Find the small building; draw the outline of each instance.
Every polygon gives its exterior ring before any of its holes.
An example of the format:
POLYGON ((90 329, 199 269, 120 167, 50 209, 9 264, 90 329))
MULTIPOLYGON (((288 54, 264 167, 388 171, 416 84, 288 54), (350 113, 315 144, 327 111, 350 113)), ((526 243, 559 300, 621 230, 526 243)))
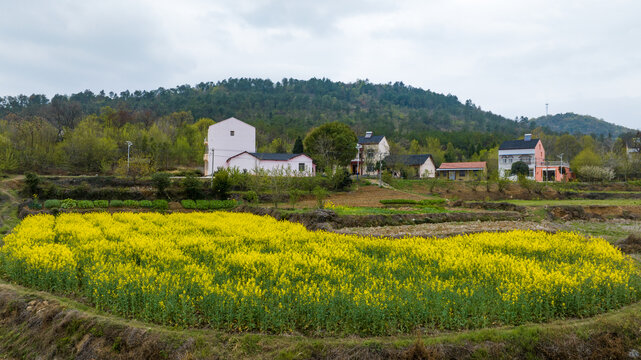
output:
POLYGON ((476 178, 480 179, 487 170, 486 162, 453 162, 451 163, 442 163, 440 167, 436 170, 439 177, 451 180, 472 180, 476 178))
POLYGON ((389 143, 387 141, 384 135, 373 135, 373 131, 367 131, 365 136, 359 136, 356 152, 356 157, 351 162, 351 169, 352 174, 369 175, 377 175, 379 170, 378 165, 383 160, 389 155, 390 151, 389 143))
POLYGON ((409 167, 415 169, 416 175, 419 178, 435 177, 436 172, 436 168, 431 154, 417 154, 415 155, 389 155, 384 160, 386 168, 393 172, 396 177, 400 176, 401 167, 409 167))
POLYGON ((257 153, 243 152, 229 158, 226 162, 226 168, 236 168, 242 171, 253 173, 258 169, 269 171, 283 170, 294 176, 299 175, 311 175, 315 174, 315 166, 312 159, 308 156, 304 154, 270 153, 257 153))
POLYGON ((204 142, 208 151, 204 155, 204 173, 207 177, 219 169, 236 168, 242 171, 253 172, 257 169, 271 171, 275 169, 289 169, 293 175, 303 175, 310 176, 315 174, 315 167, 311 158, 303 154, 256 153, 256 128, 236 118, 232 117, 212 125, 208 129, 208 135, 204 142))
POLYGON ((625 142, 626 146, 626 153, 627 153, 630 158, 634 155, 640 155, 641 153, 641 138, 634 138, 625 142))
POLYGON ((545 150, 540 139, 533 139, 531 134, 525 134, 523 140, 517 140, 505 141, 500 145, 498 155, 498 163, 499 175, 502 177, 516 179, 516 176, 511 175, 512 164, 519 161, 528 165, 529 169, 528 178, 538 181, 561 181, 569 179, 572 177, 569 166, 569 163, 561 161, 546 161, 545 150))

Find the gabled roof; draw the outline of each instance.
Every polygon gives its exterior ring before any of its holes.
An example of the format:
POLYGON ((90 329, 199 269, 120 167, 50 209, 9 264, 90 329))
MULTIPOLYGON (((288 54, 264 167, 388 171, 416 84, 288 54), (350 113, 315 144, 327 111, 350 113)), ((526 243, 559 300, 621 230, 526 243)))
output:
POLYGON ((297 157, 302 156, 309 158, 306 154, 299 154, 277 153, 252 153, 245 151, 242 152, 227 159, 227 162, 232 159, 239 156, 244 154, 248 154, 260 160, 273 161, 287 161, 297 157))
POLYGON ((381 142, 385 137, 384 135, 373 135, 369 137, 361 136, 358 137, 358 143, 363 145, 368 144, 377 144, 381 142))
POLYGON ((532 139, 528 141, 522 140, 516 140, 506 141, 501 144, 499 148, 499 150, 507 150, 530 149, 534 149, 540 140, 536 139, 532 139))
POLYGON ((440 167, 436 170, 482 170, 486 168, 486 162, 454 162, 452 163, 442 163, 440 167))
POLYGON ((305 154, 298 154, 278 153, 248 153, 255 157, 261 160, 286 161, 296 157, 305 154))
POLYGON ((398 162, 408 166, 418 166, 423 165, 430 157, 431 159, 431 154, 420 154, 416 155, 390 155, 385 158, 385 162, 390 163, 398 162))
POLYGON ((215 127, 223 123, 228 122, 233 122, 240 123, 243 125, 245 125, 252 128, 256 128, 255 127, 234 117, 231 117, 216 123, 210 126, 211 127, 215 127))

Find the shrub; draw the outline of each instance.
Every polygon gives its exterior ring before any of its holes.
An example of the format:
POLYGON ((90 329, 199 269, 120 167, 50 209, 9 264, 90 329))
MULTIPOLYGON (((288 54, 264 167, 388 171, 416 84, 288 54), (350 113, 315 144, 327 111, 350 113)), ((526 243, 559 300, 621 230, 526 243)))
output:
POLYGON ((424 199, 420 200, 402 199, 388 199, 380 200, 380 203, 384 205, 402 205, 406 204, 409 205, 432 206, 441 206, 447 203, 445 199, 438 198, 436 199, 424 199))
POLYGON ((196 203, 194 200, 186 199, 181 201, 181 205, 186 209, 195 209, 196 207, 196 203))
POLYGON ((142 200, 139 202, 139 206, 145 208, 151 208, 153 207, 153 203, 149 200, 142 200))
POLYGON ((215 173, 212 185, 212 189, 217 199, 224 200, 228 198, 228 194, 231 187, 231 182, 230 178, 229 173, 226 169, 221 169, 215 173))
POLYGON ((124 206, 124 202, 122 200, 114 199, 115 200, 111 200, 109 204, 110 207, 120 207, 124 206))
POLYGON ((613 180, 615 175, 614 170, 605 167, 597 166, 586 165, 579 168, 577 174, 581 180, 588 181, 597 181, 604 182, 613 180))
POLYGON ((216 210, 219 209, 227 209, 235 207, 238 203, 234 200, 230 199, 231 200, 211 200, 210 203, 210 209, 216 210))
POLYGON ((157 210, 168 210, 168 202, 165 200, 159 199, 152 201, 152 207, 157 210))
POLYGON ((244 199, 248 202, 253 203, 257 203, 258 201, 258 196, 256 192, 252 190, 249 190, 251 191, 247 191, 244 195, 243 193, 243 199, 244 199))
POLYGON ((61 201, 56 199, 49 199, 44 202, 44 207, 48 209, 56 209, 60 208, 61 204, 61 201))
POLYGON ((517 175, 528 176, 529 172, 529 167, 525 162, 521 161, 517 161, 512 164, 510 174, 513 175, 517 175))
POLYGON ((315 197, 317 201, 317 207, 321 209, 324 207, 324 201, 329 195, 328 191, 326 189, 319 187, 321 186, 316 186, 313 190, 312 192, 315 197))
POLYGON ((202 191, 203 185, 202 181, 191 175, 189 175, 183 179, 182 184, 183 190, 187 198, 193 199, 202 197, 202 191))
POLYGON ((95 200, 93 201, 94 207, 99 208, 105 208, 109 207, 109 201, 107 200, 95 200))
POLYGON ((25 195, 30 196, 34 194, 38 194, 39 189, 40 179, 38 175, 32 172, 29 172, 25 173, 24 187, 24 191, 25 195))
POLYGON ((300 200, 301 197, 305 195, 305 192, 301 190, 297 189, 291 189, 289 192, 289 201, 292 207, 294 207, 296 203, 300 200))
POLYGON ((60 197, 60 191, 58 187, 55 183, 50 182, 45 185, 45 186, 43 190, 43 197, 45 197, 49 199, 55 199, 59 197, 60 197))
POLYGON ((509 180, 505 178, 499 178, 497 181, 498 191, 502 193, 506 190, 510 183, 510 180, 509 180))
POLYGON ((209 209, 210 207, 209 201, 207 200, 196 200, 196 209, 203 210, 209 209))
POLYGON ((94 202, 90 200, 79 200, 77 203, 77 207, 85 209, 92 208, 94 207, 94 202))
POLYGON ((37 194, 33 194, 33 197, 31 201, 28 205, 28 207, 35 210, 39 210, 42 209, 42 203, 39 202, 37 194))
POLYGON ((170 185, 170 174, 160 172, 158 173, 153 174, 152 179, 151 177, 152 184, 157 191, 158 196, 164 196, 166 195, 165 191, 170 185))
POLYGON ((60 207, 66 209, 73 208, 77 207, 77 201, 69 198, 68 199, 62 200, 60 207))
POLYGON ((139 201, 135 200, 124 200, 123 203, 124 206, 127 207, 139 207, 139 201))
POLYGON ((330 178, 330 182, 333 190, 342 191, 349 189, 352 183, 351 177, 347 169, 343 168, 339 168, 330 178))

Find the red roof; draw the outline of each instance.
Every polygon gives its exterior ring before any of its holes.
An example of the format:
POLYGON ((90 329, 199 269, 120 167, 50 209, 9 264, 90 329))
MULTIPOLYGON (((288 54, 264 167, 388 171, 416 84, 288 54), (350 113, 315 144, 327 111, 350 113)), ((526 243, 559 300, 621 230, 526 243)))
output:
POLYGON ((442 163, 438 170, 448 170, 475 169, 485 169, 486 167, 486 162, 458 162, 454 163, 442 163))

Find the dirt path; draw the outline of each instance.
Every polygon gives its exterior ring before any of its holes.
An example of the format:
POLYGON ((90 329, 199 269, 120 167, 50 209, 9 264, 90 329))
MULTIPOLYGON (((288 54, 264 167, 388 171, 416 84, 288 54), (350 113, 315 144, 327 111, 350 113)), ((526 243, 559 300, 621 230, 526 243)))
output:
POLYGON ((519 221, 491 221, 479 222, 468 222, 446 223, 410 225, 375 227, 360 227, 344 228, 336 231, 340 233, 354 234, 370 236, 384 236, 399 237, 408 236, 431 237, 442 237, 460 234, 482 232, 488 231, 492 232, 516 230, 541 230, 554 232, 561 230, 568 230, 567 226, 563 224, 544 221, 545 222, 519 221))

